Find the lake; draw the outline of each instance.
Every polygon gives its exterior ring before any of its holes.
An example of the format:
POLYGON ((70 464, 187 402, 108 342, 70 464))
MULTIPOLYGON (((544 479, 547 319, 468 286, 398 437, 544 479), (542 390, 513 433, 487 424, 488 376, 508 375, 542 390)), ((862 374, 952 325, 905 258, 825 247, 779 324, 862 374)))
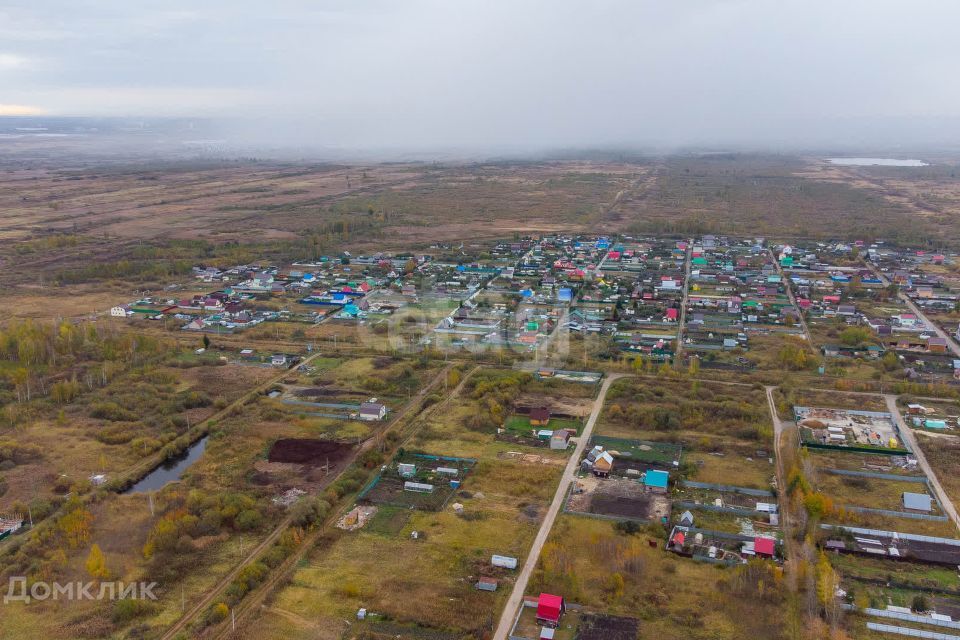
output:
POLYGON ((851 157, 849 158, 829 158, 829 162, 833 164, 847 166, 879 166, 902 167, 914 167, 929 166, 926 162, 916 159, 871 158, 867 157, 851 157))
POLYGON ((209 436, 205 436, 179 455, 164 462, 123 493, 142 493, 157 490, 169 483, 180 479, 185 471, 203 454, 209 436))

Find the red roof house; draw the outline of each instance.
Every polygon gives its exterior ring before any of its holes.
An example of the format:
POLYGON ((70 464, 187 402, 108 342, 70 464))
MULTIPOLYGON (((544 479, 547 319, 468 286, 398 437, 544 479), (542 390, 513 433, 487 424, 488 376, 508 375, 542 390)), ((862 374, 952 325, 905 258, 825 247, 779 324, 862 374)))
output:
POLYGON ((666 311, 666 316, 667 320, 674 321, 678 319, 678 309, 674 308, 668 308, 666 311))
POLYGON ((773 558, 775 554, 775 541, 773 538, 763 537, 756 537, 754 541, 754 548, 756 555, 760 557, 773 558))
POLYGON ((545 593, 541 593, 538 599, 537 610, 537 622, 554 627, 558 625, 561 616, 565 609, 564 599, 560 596, 545 593))

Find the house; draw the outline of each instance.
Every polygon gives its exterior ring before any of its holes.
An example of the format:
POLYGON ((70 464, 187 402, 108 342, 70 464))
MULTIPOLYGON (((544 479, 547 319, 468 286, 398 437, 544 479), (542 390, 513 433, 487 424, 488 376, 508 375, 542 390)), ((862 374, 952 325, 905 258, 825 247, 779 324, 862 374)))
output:
POLYGON ((287 365, 287 358, 285 354, 276 354, 271 357, 271 365, 277 367, 281 367, 287 365))
POLYGON ((592 469, 595 476, 600 477, 607 477, 612 471, 614 463, 614 460, 612 456, 609 452, 603 451, 596 458, 593 462, 592 469))
POLYGON ((530 410, 529 421, 532 426, 546 426, 549 422, 551 413, 548 407, 538 407, 530 410))
POLYGON ((911 511, 928 512, 932 511, 932 502, 931 495, 905 492, 902 495, 903 506, 906 510, 911 511))
POLYGON ((365 402, 360 405, 359 418, 360 420, 371 421, 381 420, 385 417, 387 410, 386 406, 380 403, 374 402, 365 402))
POLYGON ((679 522, 680 526, 687 527, 692 527, 694 523, 694 517, 692 513, 688 510, 682 513, 680 517, 679 522))
POLYGON ((667 471, 650 469, 644 474, 644 485, 647 489, 657 493, 667 493, 669 474, 667 471))
POLYGON ((936 336, 932 336, 927 339, 927 350, 932 353, 947 353, 947 343, 946 339, 936 336))
POLYGON ((125 305, 119 305, 111 308, 110 313, 111 317, 126 317, 128 312, 129 306, 125 305))
POLYGON ((775 555, 775 550, 776 542, 774 538, 764 537, 754 537, 754 552, 758 557, 767 558, 773 558, 775 555))
POLYGON ((559 625, 560 619, 565 610, 565 604, 563 598, 560 596, 544 593, 540 593, 537 603, 537 608, 536 619, 538 623, 554 628, 559 625))

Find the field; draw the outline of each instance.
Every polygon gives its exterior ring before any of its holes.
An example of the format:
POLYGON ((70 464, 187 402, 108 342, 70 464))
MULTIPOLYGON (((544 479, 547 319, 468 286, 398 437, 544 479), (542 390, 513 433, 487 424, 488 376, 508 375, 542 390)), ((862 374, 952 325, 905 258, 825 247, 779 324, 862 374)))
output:
POLYGON ((750 386, 671 380, 641 379, 618 381, 609 394, 594 437, 595 442, 601 443, 611 437, 650 441, 651 450, 637 451, 635 456, 644 461, 659 449, 663 451, 661 458, 649 461, 671 469, 675 460, 680 463, 676 470, 682 479, 758 488, 768 488, 773 470, 769 461, 772 451, 772 429, 769 425, 769 413, 763 391, 750 386))
MULTIPOLYGON (((377 496, 379 482, 364 499, 378 503, 378 512, 369 523, 356 532, 335 532, 326 538, 295 573, 289 585, 278 592, 268 606, 244 632, 249 638, 356 638, 370 633, 399 634, 417 624, 416 637, 455 638, 470 633, 484 633, 494 625, 515 573, 489 565, 492 553, 523 558, 560 476, 560 466, 549 462, 562 453, 536 449, 549 457, 546 464, 502 455, 508 448, 496 440, 493 432, 474 432, 462 420, 473 411, 471 394, 465 390, 463 395, 452 398, 420 425, 386 473, 399 479, 399 462, 417 465, 414 478, 422 481, 435 465, 467 465, 471 470, 461 476, 463 484, 440 503, 429 502, 432 510, 409 509, 411 502, 383 505, 409 493, 397 487, 387 496, 377 496), (501 587, 494 593, 479 591, 473 585, 480 576, 498 578, 501 587), (423 457, 413 451, 476 457, 476 463, 423 457), (365 622, 356 621, 355 613, 362 606, 374 615, 365 622)), ((494 370, 485 372, 480 380, 508 375, 494 370)))
MULTIPOLYGON (((809 640, 821 631, 825 577, 815 548, 823 521, 955 537, 954 524, 851 510, 901 510, 903 492, 930 493, 910 457, 802 450, 790 424, 780 452, 787 486, 774 496, 777 454, 764 384, 772 386, 781 419, 792 420, 794 405, 886 412, 883 397, 843 392, 862 389, 909 390, 900 403, 929 394, 956 397, 956 388, 908 381, 903 362, 822 359, 819 347, 844 340, 846 320, 811 318, 812 346, 782 336, 796 321, 773 313, 743 324, 744 344, 728 349, 720 336, 737 336, 718 312, 711 330, 684 331, 664 313, 680 306, 684 291, 670 285, 708 234, 739 234, 740 240, 719 237, 713 273, 695 282, 703 299, 737 294, 780 310, 784 292, 758 291, 779 274, 772 257, 784 241, 815 254, 823 269, 862 266, 862 253, 833 254, 825 241, 884 240, 947 253, 947 264, 919 268, 955 281, 960 195, 951 164, 906 170, 832 167, 815 158, 724 153, 641 158, 622 153, 565 161, 355 164, 199 159, 99 158, 74 146, 69 165, 50 147, 13 144, 0 155, 0 286, 0 515, 27 513, 36 526, 0 543, 1 579, 19 575, 42 580, 156 579, 164 585, 159 602, 131 612, 128 603, 70 602, 4 608, 2 636, 156 640, 194 602, 203 604, 182 637, 214 638, 226 622, 219 604, 244 614, 233 637, 272 640, 490 637, 518 574, 490 564, 494 553, 525 561, 571 454, 533 439, 530 410, 546 406, 553 414, 546 429, 582 432, 600 386, 534 374, 548 367, 633 375, 612 384, 590 441, 616 455, 612 478, 580 477, 539 558, 527 593, 556 592, 584 609, 569 614, 559 640, 656 638, 809 640), (728 533, 770 531, 785 540, 785 565, 760 562, 724 568, 667 553, 661 518, 677 521, 689 500, 697 527, 728 533), (277 276, 276 284, 232 299, 259 315, 253 326, 180 329, 207 307, 188 304, 267 270, 277 276), (122 493, 122 488, 203 435, 205 451, 176 481, 146 494, 122 493), (364 310, 326 312, 324 295, 349 283, 373 286, 364 310), (111 317, 107 309, 149 296, 162 308, 174 299, 186 315, 111 317), (328 527, 357 503, 378 508, 368 522, 351 531, 328 527), (670 492, 652 494, 633 478, 650 469, 670 470, 670 492), (473 339, 437 330, 458 312, 475 328, 473 339), (670 351, 695 352, 673 340, 693 335, 705 356, 669 363, 670 351), (389 410, 384 420, 359 421, 358 405, 375 399, 389 410), (753 509, 757 502, 779 503, 783 533, 753 509), (272 353, 311 360, 308 366, 269 365, 272 353), (244 612, 245 598, 262 584, 265 599, 244 612), (828 469, 891 474, 877 479, 830 473, 828 469), (474 588, 481 576, 499 581, 495 593, 474 588), (204 275, 209 269, 236 269, 232 281, 204 275), (723 282, 726 265, 745 280, 723 282), (585 326, 562 325, 575 312, 585 326), (557 304, 568 287, 571 305, 557 304)), ((956 571, 842 554, 828 560, 861 601, 907 605, 922 588, 960 591, 956 571)), ((917 431, 917 439, 949 496, 960 501, 960 441, 951 432, 917 431)), ((871 317, 886 318, 904 309, 889 293, 827 283, 807 296, 816 302, 837 288, 871 317)), ((946 417, 957 415, 956 402, 921 400, 946 417)), ((853 637, 874 639, 857 616, 845 624, 853 637)), ((936 592, 938 609, 960 613, 956 597, 936 592)), ((957 312, 941 311, 934 318, 955 329, 957 312)))
POLYGON ((753 637, 774 639, 784 637, 783 618, 777 613, 784 604, 779 590, 766 590, 762 596, 756 592, 757 580, 777 584, 776 571, 770 568, 753 567, 768 575, 748 577, 749 568, 722 569, 717 566, 682 559, 649 546, 645 533, 631 536, 618 533, 610 522, 572 515, 562 515, 553 529, 536 570, 530 592, 563 593, 569 601, 579 603, 593 611, 639 619, 639 638, 643 640, 677 636, 718 639, 753 637))

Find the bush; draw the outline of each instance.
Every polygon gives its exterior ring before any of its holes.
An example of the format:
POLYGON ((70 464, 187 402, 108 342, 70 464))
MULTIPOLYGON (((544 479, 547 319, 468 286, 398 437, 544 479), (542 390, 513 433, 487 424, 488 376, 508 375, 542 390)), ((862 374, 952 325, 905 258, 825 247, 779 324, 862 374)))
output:
POLYGON ((152 614, 156 611, 157 605, 149 600, 124 598, 115 602, 112 614, 112 621, 116 624, 125 624, 137 618, 152 614))
POLYGON ((125 409, 116 403, 108 401, 96 403, 91 406, 90 413, 91 417, 113 421, 133 421, 137 420, 137 415, 133 412, 125 409))

